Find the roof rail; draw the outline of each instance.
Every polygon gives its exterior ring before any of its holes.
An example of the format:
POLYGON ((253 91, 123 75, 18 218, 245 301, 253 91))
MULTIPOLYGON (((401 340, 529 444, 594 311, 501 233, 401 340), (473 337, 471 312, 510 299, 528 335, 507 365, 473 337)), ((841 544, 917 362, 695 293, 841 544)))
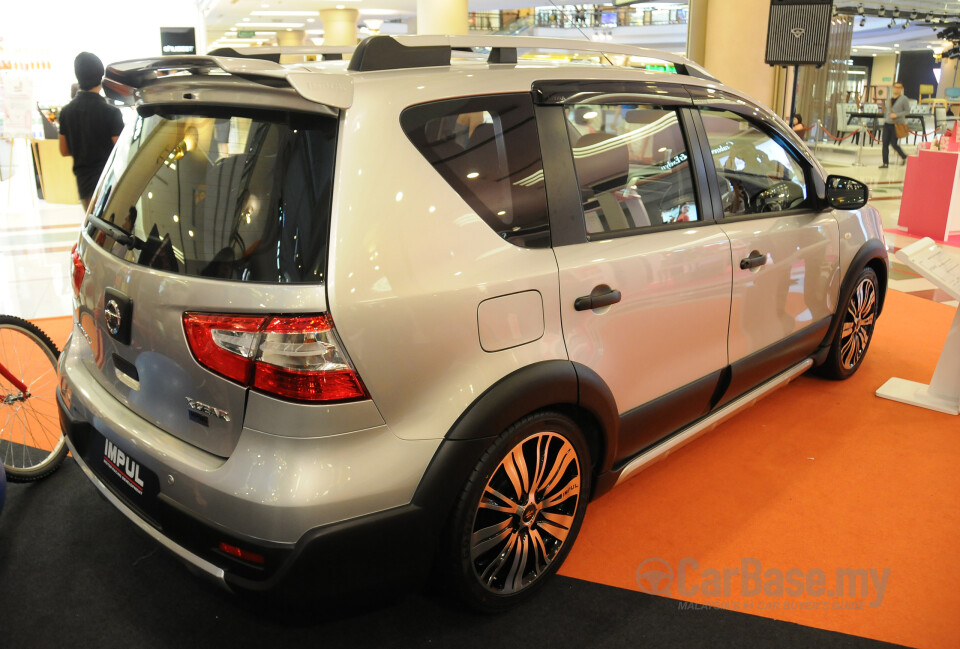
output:
POLYGON ((440 66, 450 65, 450 55, 455 51, 476 48, 490 48, 488 63, 517 63, 517 49, 535 49, 622 55, 649 58, 673 64, 679 73, 716 81, 715 77, 694 61, 668 52, 640 47, 607 42, 603 43, 576 39, 512 36, 471 35, 457 36, 400 36, 376 35, 367 38, 358 45, 348 68, 354 71, 365 71, 440 66))
POLYGON ((281 56, 300 56, 313 55, 318 56, 325 60, 342 60, 344 54, 351 54, 357 46, 319 46, 309 45, 307 46, 253 47, 241 47, 237 48, 223 47, 212 50, 207 53, 208 56, 220 56, 225 57, 261 59, 278 63, 281 56))

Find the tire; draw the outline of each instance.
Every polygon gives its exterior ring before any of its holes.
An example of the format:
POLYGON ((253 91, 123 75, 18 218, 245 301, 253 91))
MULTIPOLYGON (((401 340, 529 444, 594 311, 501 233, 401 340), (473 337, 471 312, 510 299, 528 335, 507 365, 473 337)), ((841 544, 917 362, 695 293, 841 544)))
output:
POLYGON ((838 316, 842 318, 836 332, 827 358, 819 370, 823 376, 836 380, 844 380, 853 375, 860 366, 871 342, 879 306, 879 282, 875 271, 869 268, 864 268, 857 277, 854 288, 838 316))
POLYGON ((507 609, 532 595, 558 570, 574 542, 579 531, 589 498, 591 471, 590 455, 582 433, 570 418, 552 411, 543 411, 528 416, 512 425, 500 435, 479 461, 454 509, 450 526, 449 551, 446 562, 452 587, 470 607, 483 612, 496 612, 507 609))
POLYGON ((68 451, 61 429, 56 402, 58 349, 49 337, 33 323, 11 316, 0 316, 0 362, 11 375, 29 388, 25 394, 6 377, 0 375, 0 456, 9 482, 27 482, 43 478, 59 468, 68 451))

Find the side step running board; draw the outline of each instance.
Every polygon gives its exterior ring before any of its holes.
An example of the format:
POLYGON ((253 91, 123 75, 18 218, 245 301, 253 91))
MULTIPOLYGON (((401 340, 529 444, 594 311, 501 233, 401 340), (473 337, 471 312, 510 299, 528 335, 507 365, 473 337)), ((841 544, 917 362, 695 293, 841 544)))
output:
POLYGON ((792 381, 812 366, 813 360, 808 358, 771 379, 711 414, 631 460, 620 472, 615 485, 619 485, 637 473, 667 456, 715 427, 740 411, 754 404, 761 398, 792 381))

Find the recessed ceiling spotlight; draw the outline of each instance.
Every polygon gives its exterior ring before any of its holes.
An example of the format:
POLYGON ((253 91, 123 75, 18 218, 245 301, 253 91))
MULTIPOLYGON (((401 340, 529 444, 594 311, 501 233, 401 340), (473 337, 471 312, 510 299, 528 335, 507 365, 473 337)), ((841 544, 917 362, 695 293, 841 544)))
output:
POLYGON ((880 7, 880 8, 878 11, 878 16, 883 17, 885 16, 886 9, 884 7, 880 7))
POLYGON ((895 7, 892 14, 895 18, 900 16, 900 11, 898 7, 895 7))
POLYGON ((857 8, 857 12, 859 15, 863 15, 864 13, 864 9, 862 4, 859 4, 857 8))

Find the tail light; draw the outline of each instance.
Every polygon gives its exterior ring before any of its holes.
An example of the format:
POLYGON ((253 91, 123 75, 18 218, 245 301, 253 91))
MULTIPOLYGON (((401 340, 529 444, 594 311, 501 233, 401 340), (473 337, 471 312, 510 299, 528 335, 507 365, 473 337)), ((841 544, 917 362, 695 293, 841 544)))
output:
POLYGON ((80 256, 77 245, 76 243, 73 247, 71 254, 72 266, 72 284, 75 297, 79 298, 80 293, 80 289, 86 270, 85 266, 80 256))
POLYGON ((261 554, 243 549, 225 542, 219 542, 219 550, 231 556, 251 563, 258 564, 262 566, 265 562, 264 556, 261 554))
POLYGON ((212 314, 185 313, 183 319, 186 336, 194 356, 204 367, 244 385, 288 399, 311 402, 351 401, 369 398, 367 391, 343 350, 329 316, 267 317, 212 314))

